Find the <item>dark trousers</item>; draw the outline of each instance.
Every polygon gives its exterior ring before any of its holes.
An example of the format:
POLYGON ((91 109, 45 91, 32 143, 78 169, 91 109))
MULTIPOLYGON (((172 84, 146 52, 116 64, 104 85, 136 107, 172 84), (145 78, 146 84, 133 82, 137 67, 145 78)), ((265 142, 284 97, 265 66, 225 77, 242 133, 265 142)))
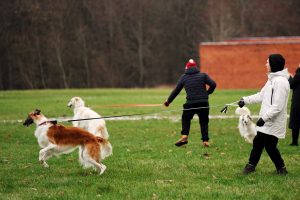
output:
POLYGON ((292 143, 294 144, 298 144, 299 133, 299 129, 292 129, 292 143))
POLYGON ((189 135, 190 130, 191 120, 192 120, 194 115, 197 114, 199 118, 200 129, 201 131, 202 137, 202 141, 207 141, 209 140, 208 133, 209 113, 209 106, 208 102, 199 103, 187 103, 183 105, 184 111, 183 109, 182 118, 182 129, 181 134, 184 135, 189 135), (192 109, 194 108, 199 108, 197 109, 192 109))
POLYGON ((283 159, 281 157, 279 150, 277 149, 278 139, 277 137, 270 135, 265 134, 260 132, 257 132, 257 134, 253 142, 253 148, 251 152, 249 160, 249 164, 256 166, 258 163, 260 159, 263 149, 265 148, 269 156, 275 165, 277 169, 279 169, 285 166, 284 163, 283 159))

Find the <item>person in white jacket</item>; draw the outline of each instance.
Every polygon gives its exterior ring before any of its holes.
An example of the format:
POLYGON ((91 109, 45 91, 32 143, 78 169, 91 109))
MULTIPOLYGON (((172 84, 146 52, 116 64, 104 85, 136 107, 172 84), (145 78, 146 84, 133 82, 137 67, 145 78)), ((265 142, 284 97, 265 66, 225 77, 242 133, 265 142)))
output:
POLYGON ((277 170, 277 173, 281 175, 286 175, 287 171, 283 160, 277 147, 278 139, 284 139, 286 134, 287 114, 287 106, 290 89, 289 82, 288 83, 289 75, 288 70, 284 69, 285 61, 284 57, 279 54, 272 54, 268 57, 266 65, 268 70, 268 79, 261 91, 256 94, 244 97, 238 103, 241 108, 246 104, 261 103, 261 108, 259 114, 259 118, 256 124, 257 126, 257 134, 253 142, 253 147, 250 155, 249 162, 245 167, 243 171, 244 174, 248 174, 255 171, 255 168, 259 161, 264 148, 275 165, 277 170))

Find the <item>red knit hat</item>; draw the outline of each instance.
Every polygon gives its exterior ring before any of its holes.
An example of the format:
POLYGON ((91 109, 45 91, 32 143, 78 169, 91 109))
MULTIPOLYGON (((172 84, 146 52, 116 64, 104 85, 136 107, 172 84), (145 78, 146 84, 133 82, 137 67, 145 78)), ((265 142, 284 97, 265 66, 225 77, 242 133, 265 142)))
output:
POLYGON ((192 59, 188 59, 190 60, 186 63, 185 69, 188 69, 192 67, 197 67, 197 66, 196 62, 192 59))

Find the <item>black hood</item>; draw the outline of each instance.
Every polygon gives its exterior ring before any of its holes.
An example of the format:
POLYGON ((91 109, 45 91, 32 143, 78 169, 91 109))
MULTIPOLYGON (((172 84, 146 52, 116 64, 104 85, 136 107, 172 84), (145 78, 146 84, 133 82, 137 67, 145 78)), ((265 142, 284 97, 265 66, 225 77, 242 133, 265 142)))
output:
POLYGON ((199 69, 195 67, 191 67, 191 68, 186 69, 184 73, 187 74, 195 74, 200 72, 200 70, 199 69))
POLYGON ((282 55, 278 54, 271 54, 269 57, 269 63, 271 70, 271 72, 275 72, 282 71, 284 69, 285 61, 284 57, 282 55))

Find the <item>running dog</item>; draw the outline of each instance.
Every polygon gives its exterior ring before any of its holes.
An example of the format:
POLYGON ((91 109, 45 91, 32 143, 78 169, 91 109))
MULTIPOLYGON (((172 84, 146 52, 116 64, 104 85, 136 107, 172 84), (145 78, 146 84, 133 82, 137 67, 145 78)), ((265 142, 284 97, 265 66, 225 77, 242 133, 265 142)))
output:
POLYGON ((241 108, 239 107, 238 107, 235 112, 238 115, 240 115, 239 118, 238 128, 241 136, 245 139, 245 141, 252 144, 253 142, 253 140, 257 133, 256 132, 256 127, 252 120, 251 114, 250 110, 246 107, 245 106, 241 108))
MULTIPOLYGON (((94 120, 74 121, 73 122, 73 126, 82 128, 92 133, 105 139, 108 139, 109 136, 104 119, 92 119, 94 120)), ((101 116, 97 113, 91 109, 85 106, 85 102, 79 97, 73 97, 69 102, 67 105, 68 107, 73 108, 73 110, 74 114, 73 119, 96 118, 100 118, 101 116)))
POLYGON ((67 154, 71 152, 79 146, 81 150, 79 153, 80 160, 85 167, 90 166, 97 170, 101 174, 106 170, 106 166, 101 163, 102 160, 112 154, 112 149, 111 145, 108 140, 98 136, 96 136, 83 129, 76 127, 66 127, 62 125, 58 125, 55 121, 50 121, 43 115, 39 109, 36 109, 28 114, 27 118, 23 124, 24 126, 28 126, 34 123, 36 124, 36 129, 34 134, 38 141, 40 147, 42 148, 39 152, 39 160, 41 164, 45 167, 49 167, 46 161, 54 155, 67 154))

